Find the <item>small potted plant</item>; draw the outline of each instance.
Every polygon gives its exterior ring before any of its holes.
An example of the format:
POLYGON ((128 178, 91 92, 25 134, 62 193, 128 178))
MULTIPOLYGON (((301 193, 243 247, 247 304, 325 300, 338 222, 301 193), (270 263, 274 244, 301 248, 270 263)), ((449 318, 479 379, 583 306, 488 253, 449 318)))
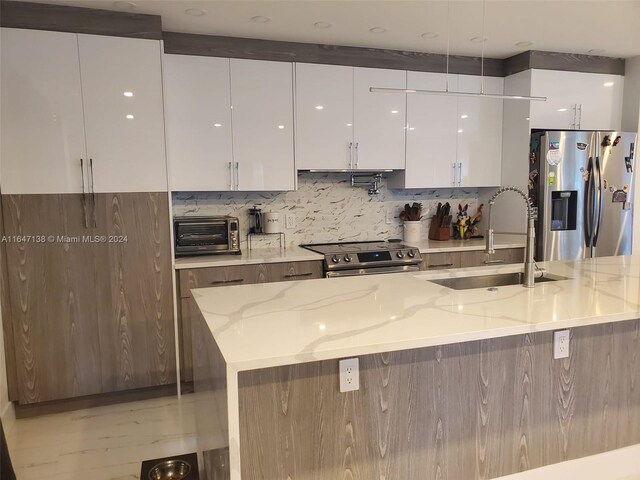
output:
POLYGON ((407 243, 413 243, 420 242, 421 236, 422 204, 415 202, 412 205, 406 204, 399 217, 403 222, 403 240, 407 243))

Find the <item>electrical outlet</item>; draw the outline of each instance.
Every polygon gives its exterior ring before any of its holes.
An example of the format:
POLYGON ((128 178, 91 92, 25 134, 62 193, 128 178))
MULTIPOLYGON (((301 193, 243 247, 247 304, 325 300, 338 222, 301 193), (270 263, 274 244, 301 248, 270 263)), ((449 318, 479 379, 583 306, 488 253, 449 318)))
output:
POLYGON ((385 222, 387 224, 392 224, 394 220, 394 216, 392 211, 388 210, 386 211, 385 222))
POLYGON ((359 359, 357 358, 339 360, 340 393, 352 391, 359 390, 359 359))
POLYGON ((294 229, 296 226, 296 215, 291 213, 286 215, 286 228, 289 229, 294 229))
POLYGON ((567 330, 554 331, 554 359, 561 359, 570 357, 569 356, 570 332, 567 328, 567 330))

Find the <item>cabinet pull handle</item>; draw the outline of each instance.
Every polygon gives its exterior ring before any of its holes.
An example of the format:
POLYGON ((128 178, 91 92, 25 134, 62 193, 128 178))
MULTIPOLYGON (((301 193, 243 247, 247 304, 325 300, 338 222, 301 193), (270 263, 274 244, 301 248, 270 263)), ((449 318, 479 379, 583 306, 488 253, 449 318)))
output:
POLYGON ((244 278, 238 278, 240 279, 224 280, 213 281, 212 280, 211 285, 215 285, 228 284, 240 283, 244 282, 244 278))
POLYGON ((94 187, 94 183, 93 162, 91 157, 89 160, 90 177, 91 181, 90 188, 92 196, 92 205, 93 223, 93 227, 97 227, 96 208, 96 196, 94 187))
POLYGON ((493 260, 485 260, 483 263, 486 265, 497 264, 501 264, 505 263, 505 260, 503 259, 495 259, 493 260))
POLYGON ((460 186, 461 186, 462 172, 462 162, 458 163, 458 181, 457 185, 460 186))
POLYGON ((357 141, 355 144, 355 167, 356 171, 358 169, 359 159, 359 144, 357 141))
POLYGON ((352 169, 353 167, 353 142, 349 142, 348 149, 349 147, 349 168, 352 169))
POLYGON ((456 171, 457 167, 456 163, 452 163, 452 185, 455 186, 456 186, 457 180, 457 176, 456 171))
POLYGON ((284 278, 290 278, 303 277, 307 277, 313 275, 313 272, 307 272, 303 273, 296 273, 288 274, 284 275, 284 278))
POLYGON ((84 227, 88 229, 87 206, 86 191, 84 171, 84 161, 82 157, 80 160, 81 173, 82 183, 82 204, 84 220, 84 227))
POLYGON ((232 162, 228 162, 229 178, 229 190, 233 190, 233 179, 232 166, 232 162))
POLYGON ((239 186, 239 164, 237 161, 235 164, 235 168, 236 176, 235 174, 236 186, 236 190, 238 190, 239 186))
POLYGON ((427 265, 427 269, 432 268, 443 268, 452 267, 453 265, 453 263, 444 263, 446 264, 441 264, 427 265))

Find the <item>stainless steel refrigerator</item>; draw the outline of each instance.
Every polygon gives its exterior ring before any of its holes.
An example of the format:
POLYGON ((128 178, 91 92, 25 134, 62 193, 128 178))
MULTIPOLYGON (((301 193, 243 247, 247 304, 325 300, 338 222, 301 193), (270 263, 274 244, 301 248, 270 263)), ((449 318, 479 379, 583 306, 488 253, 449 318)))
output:
POLYGON ((632 248, 635 154, 637 134, 611 131, 533 131, 531 138, 529 192, 537 211, 536 232, 536 260, 565 260, 618 255, 630 255, 632 248))

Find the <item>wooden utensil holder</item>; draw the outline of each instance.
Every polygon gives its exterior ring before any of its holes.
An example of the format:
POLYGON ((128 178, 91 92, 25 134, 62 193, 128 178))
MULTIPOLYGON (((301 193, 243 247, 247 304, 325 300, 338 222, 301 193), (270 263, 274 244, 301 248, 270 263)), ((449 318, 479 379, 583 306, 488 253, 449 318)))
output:
POLYGON ((450 239, 451 230, 450 227, 442 227, 438 226, 438 220, 434 215, 431 219, 431 222, 429 230, 428 237, 431 240, 441 241, 445 241, 450 239))

